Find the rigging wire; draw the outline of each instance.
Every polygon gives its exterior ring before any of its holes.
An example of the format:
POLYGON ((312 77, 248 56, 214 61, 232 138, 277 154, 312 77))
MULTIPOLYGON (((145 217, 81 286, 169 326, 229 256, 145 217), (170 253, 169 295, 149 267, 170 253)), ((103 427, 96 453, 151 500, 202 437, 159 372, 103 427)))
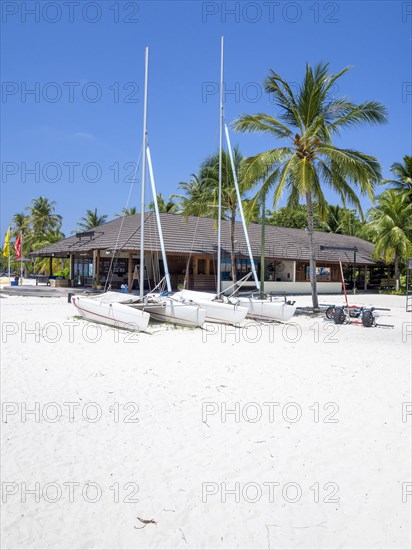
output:
MULTIPOLYGON (((114 250, 112 252, 111 261, 109 267, 108 274, 105 281, 104 292, 111 289, 111 285, 113 280, 114 270, 113 268, 117 266, 117 262, 120 252, 118 245, 119 245, 120 237, 124 223, 125 216, 122 216, 119 230, 118 232, 114 250)), ((139 169, 140 160, 142 155, 142 147, 139 154, 138 160, 131 182, 125 208, 126 209, 128 208, 134 185, 139 169)), ((125 240, 124 246, 128 242, 135 233, 134 231, 132 235, 126 242, 125 240)))

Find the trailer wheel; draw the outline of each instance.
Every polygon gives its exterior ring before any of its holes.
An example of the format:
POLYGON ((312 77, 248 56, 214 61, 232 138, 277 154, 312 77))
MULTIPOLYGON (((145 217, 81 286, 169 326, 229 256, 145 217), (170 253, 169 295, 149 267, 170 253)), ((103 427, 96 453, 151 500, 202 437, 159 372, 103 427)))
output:
POLYGON ((368 310, 367 310, 363 312, 362 318, 362 322, 363 326, 368 327, 372 327, 374 324, 374 317, 372 311, 368 310))
POLYGON ((330 306, 326 309, 325 314, 326 318, 330 320, 334 319, 334 315, 335 309, 333 306, 330 306))
POLYGON ((335 324, 343 324, 345 320, 345 314, 342 308, 336 308, 334 312, 334 320, 335 324))

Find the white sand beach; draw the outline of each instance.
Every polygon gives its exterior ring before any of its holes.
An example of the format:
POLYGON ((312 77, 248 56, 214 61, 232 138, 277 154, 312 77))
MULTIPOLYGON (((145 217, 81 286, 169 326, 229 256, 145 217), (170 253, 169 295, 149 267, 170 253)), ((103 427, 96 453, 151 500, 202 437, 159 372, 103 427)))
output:
MULTIPOLYGON (((136 335, 86 323, 75 317, 75 310, 66 298, 0 297, 2 320, 2 495, 3 549, 63 549, 410 549, 412 487, 411 482, 411 362, 412 318, 405 310, 405 297, 364 295, 350 298, 350 302, 392 308, 382 322, 395 324, 394 328, 368 328, 352 325, 337 326, 321 317, 298 316, 288 325, 247 322, 239 329, 214 325, 192 330, 163 325, 150 325, 150 334, 136 335)), ((342 303, 342 297, 321 297, 321 303, 342 303)), ((310 297, 296 297, 298 305, 310 305, 310 297)))

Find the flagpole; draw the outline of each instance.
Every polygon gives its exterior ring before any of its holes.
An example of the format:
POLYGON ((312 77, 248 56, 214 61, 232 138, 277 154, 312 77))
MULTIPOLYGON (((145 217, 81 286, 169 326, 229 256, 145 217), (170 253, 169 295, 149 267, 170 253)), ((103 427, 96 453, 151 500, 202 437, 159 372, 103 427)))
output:
POLYGON ((11 282, 11 266, 10 247, 10 242, 11 226, 9 226, 8 229, 8 251, 8 270, 9 286, 11 282))

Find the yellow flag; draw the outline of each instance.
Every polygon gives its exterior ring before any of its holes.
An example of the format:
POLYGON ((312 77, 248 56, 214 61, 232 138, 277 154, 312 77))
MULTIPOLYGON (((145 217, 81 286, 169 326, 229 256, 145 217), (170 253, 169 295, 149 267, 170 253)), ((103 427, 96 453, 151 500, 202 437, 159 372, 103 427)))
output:
POLYGON ((8 257, 10 253, 10 231, 9 229, 6 233, 4 242, 3 251, 3 256, 4 256, 8 257))

